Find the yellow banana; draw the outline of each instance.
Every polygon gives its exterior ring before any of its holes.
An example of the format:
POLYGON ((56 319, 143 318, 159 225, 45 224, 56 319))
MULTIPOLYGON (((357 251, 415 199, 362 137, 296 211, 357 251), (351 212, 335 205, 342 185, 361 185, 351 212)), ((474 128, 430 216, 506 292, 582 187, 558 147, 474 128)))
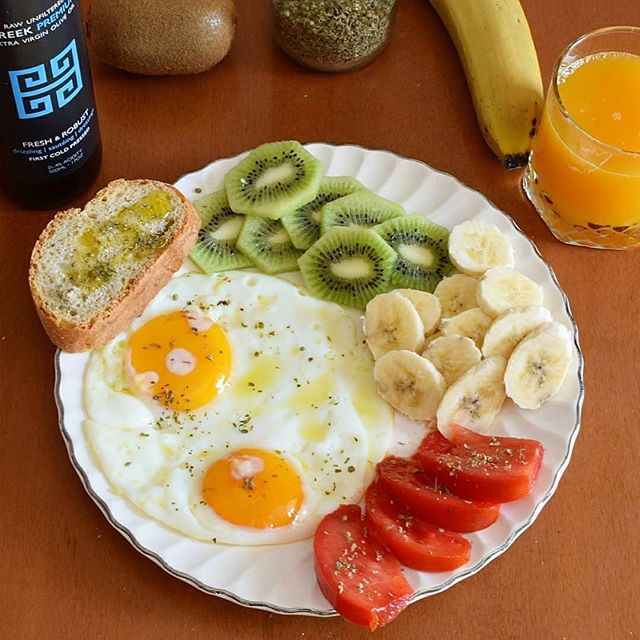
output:
POLYGON ((543 103, 543 88, 538 59, 526 17, 519 0, 430 0, 452 38, 463 66, 479 124, 486 142, 505 167, 512 168, 524 165, 527 161, 531 140, 536 128, 543 103))

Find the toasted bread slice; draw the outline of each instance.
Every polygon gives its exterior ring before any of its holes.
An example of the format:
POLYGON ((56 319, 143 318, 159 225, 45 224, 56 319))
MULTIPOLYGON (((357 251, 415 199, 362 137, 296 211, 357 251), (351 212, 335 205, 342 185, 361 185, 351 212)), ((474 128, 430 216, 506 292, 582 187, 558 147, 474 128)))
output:
POLYGON ((73 352, 87 351, 101 346, 114 337, 135 318, 182 264, 195 242, 200 225, 199 215, 186 198, 172 186, 153 180, 120 180, 110 183, 81 209, 71 209, 58 213, 42 232, 33 250, 30 263, 29 282, 34 303, 45 330, 53 342, 64 351, 73 352))

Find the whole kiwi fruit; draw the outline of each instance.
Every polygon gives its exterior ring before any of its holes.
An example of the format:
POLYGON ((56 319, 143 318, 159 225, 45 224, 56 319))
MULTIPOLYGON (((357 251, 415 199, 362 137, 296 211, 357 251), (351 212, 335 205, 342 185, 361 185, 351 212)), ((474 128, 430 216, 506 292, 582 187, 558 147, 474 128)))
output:
POLYGON ((87 20, 87 34, 95 53, 103 62, 130 72, 147 75, 174 75, 198 73, 211 68, 226 56, 234 38, 237 18, 234 0, 91 0, 87 20))

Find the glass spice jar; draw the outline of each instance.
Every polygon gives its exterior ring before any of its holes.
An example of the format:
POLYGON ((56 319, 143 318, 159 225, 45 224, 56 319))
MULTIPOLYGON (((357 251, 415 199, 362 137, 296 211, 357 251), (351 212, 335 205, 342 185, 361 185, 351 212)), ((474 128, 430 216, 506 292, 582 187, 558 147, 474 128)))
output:
POLYGON ((335 72, 349 70, 365 65, 377 55, 385 45, 394 20, 396 0, 273 0, 275 15, 275 35, 277 43, 288 55, 301 64, 316 70, 335 72))

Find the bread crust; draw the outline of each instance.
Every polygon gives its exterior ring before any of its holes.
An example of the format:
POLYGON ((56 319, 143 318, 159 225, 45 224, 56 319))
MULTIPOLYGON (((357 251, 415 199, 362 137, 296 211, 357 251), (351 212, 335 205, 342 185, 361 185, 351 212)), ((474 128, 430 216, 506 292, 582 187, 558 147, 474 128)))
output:
POLYGON ((45 330, 52 342, 62 350, 68 352, 83 352, 102 346, 124 329, 140 314, 151 300, 181 266, 194 244, 201 224, 199 214, 185 196, 172 186, 165 183, 152 180, 129 180, 119 179, 110 183, 98 192, 90 202, 99 199, 113 189, 131 185, 150 185, 155 189, 170 190, 181 202, 183 210, 178 226, 171 241, 158 251, 154 258, 130 280, 127 286, 110 305, 85 323, 72 323, 57 317, 47 309, 46 302, 38 289, 37 276, 39 270, 48 268, 40 260, 41 251, 51 236, 55 234, 57 225, 66 218, 74 216, 83 210, 76 208, 60 212, 47 225, 38 239, 31 254, 29 273, 29 286, 38 315, 45 330))

